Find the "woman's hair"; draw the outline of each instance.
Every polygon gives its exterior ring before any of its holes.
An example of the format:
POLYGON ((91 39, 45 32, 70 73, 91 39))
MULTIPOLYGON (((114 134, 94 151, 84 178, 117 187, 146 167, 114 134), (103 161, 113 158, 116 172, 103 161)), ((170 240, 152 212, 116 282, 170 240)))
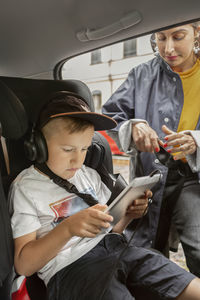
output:
POLYGON ((194 29, 198 30, 197 29, 200 25, 200 21, 196 22, 190 24, 194 27, 194 29))

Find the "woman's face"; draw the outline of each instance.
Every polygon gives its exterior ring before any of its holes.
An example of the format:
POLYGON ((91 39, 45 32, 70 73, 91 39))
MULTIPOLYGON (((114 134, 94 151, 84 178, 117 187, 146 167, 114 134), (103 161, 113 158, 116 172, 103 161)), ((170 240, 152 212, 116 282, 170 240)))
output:
POLYGON ((191 68, 194 64, 196 60, 195 54, 194 54, 193 50, 195 38, 197 37, 197 32, 190 23, 187 25, 180 26, 167 30, 161 31, 156 33, 156 43, 158 47, 160 55, 170 66, 174 71, 181 72, 185 71, 191 68))

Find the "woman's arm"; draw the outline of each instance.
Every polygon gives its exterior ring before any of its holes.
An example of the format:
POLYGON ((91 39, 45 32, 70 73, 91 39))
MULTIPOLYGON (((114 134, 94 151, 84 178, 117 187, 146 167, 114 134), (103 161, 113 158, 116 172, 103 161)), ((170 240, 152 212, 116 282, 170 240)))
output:
POLYGON ((102 109, 102 113, 113 118, 117 121, 118 125, 114 130, 114 131, 118 131, 119 128, 123 122, 128 120, 132 118, 134 118, 134 105, 135 101, 134 97, 135 93, 135 71, 136 70, 132 69, 129 74, 127 78, 122 84, 111 96, 103 106, 102 109))

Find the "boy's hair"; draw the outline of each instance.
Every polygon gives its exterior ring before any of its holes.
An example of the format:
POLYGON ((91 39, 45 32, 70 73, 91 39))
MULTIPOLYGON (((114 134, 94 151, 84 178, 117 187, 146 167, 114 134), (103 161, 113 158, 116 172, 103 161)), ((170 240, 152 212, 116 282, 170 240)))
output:
POLYGON ((89 121, 77 118, 69 117, 63 117, 59 119, 62 119, 64 121, 67 127, 67 129, 69 132, 70 133, 78 132, 83 131, 88 128, 91 127, 95 128, 94 127, 94 125, 89 121))
POLYGON ((88 128, 94 128, 94 125, 90 122, 89 121, 77 118, 62 116, 64 117, 59 117, 55 119, 49 120, 46 124, 41 130, 45 137, 46 138, 50 137, 51 133, 54 133, 58 128, 58 122, 59 120, 63 121, 63 129, 65 129, 71 134, 84 131, 88 128))

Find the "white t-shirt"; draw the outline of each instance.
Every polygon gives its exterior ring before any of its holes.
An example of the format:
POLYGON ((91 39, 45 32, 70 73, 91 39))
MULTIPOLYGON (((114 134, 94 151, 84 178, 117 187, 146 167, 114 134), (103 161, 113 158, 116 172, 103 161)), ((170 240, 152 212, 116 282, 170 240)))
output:
MULTIPOLYGON (((12 215, 11 221, 13 232, 13 237, 16 238, 36 231, 37 239, 45 235, 57 225, 65 218, 70 216, 83 209, 88 207, 84 200, 74 194, 70 194, 64 189, 55 184, 55 183, 46 176, 40 173, 32 166, 20 173, 12 184, 9 195, 10 208, 12 215)), ((47 284, 51 277, 58 271, 76 260, 85 254, 95 246, 102 239, 105 234, 102 234, 89 241, 73 247, 80 238, 75 236, 69 240, 59 253, 42 268, 38 273, 39 277, 47 284)), ((74 184, 81 193, 90 193, 101 204, 105 204, 109 198, 111 193, 110 191, 101 180, 100 176, 95 170, 83 165, 69 181, 74 184)))

